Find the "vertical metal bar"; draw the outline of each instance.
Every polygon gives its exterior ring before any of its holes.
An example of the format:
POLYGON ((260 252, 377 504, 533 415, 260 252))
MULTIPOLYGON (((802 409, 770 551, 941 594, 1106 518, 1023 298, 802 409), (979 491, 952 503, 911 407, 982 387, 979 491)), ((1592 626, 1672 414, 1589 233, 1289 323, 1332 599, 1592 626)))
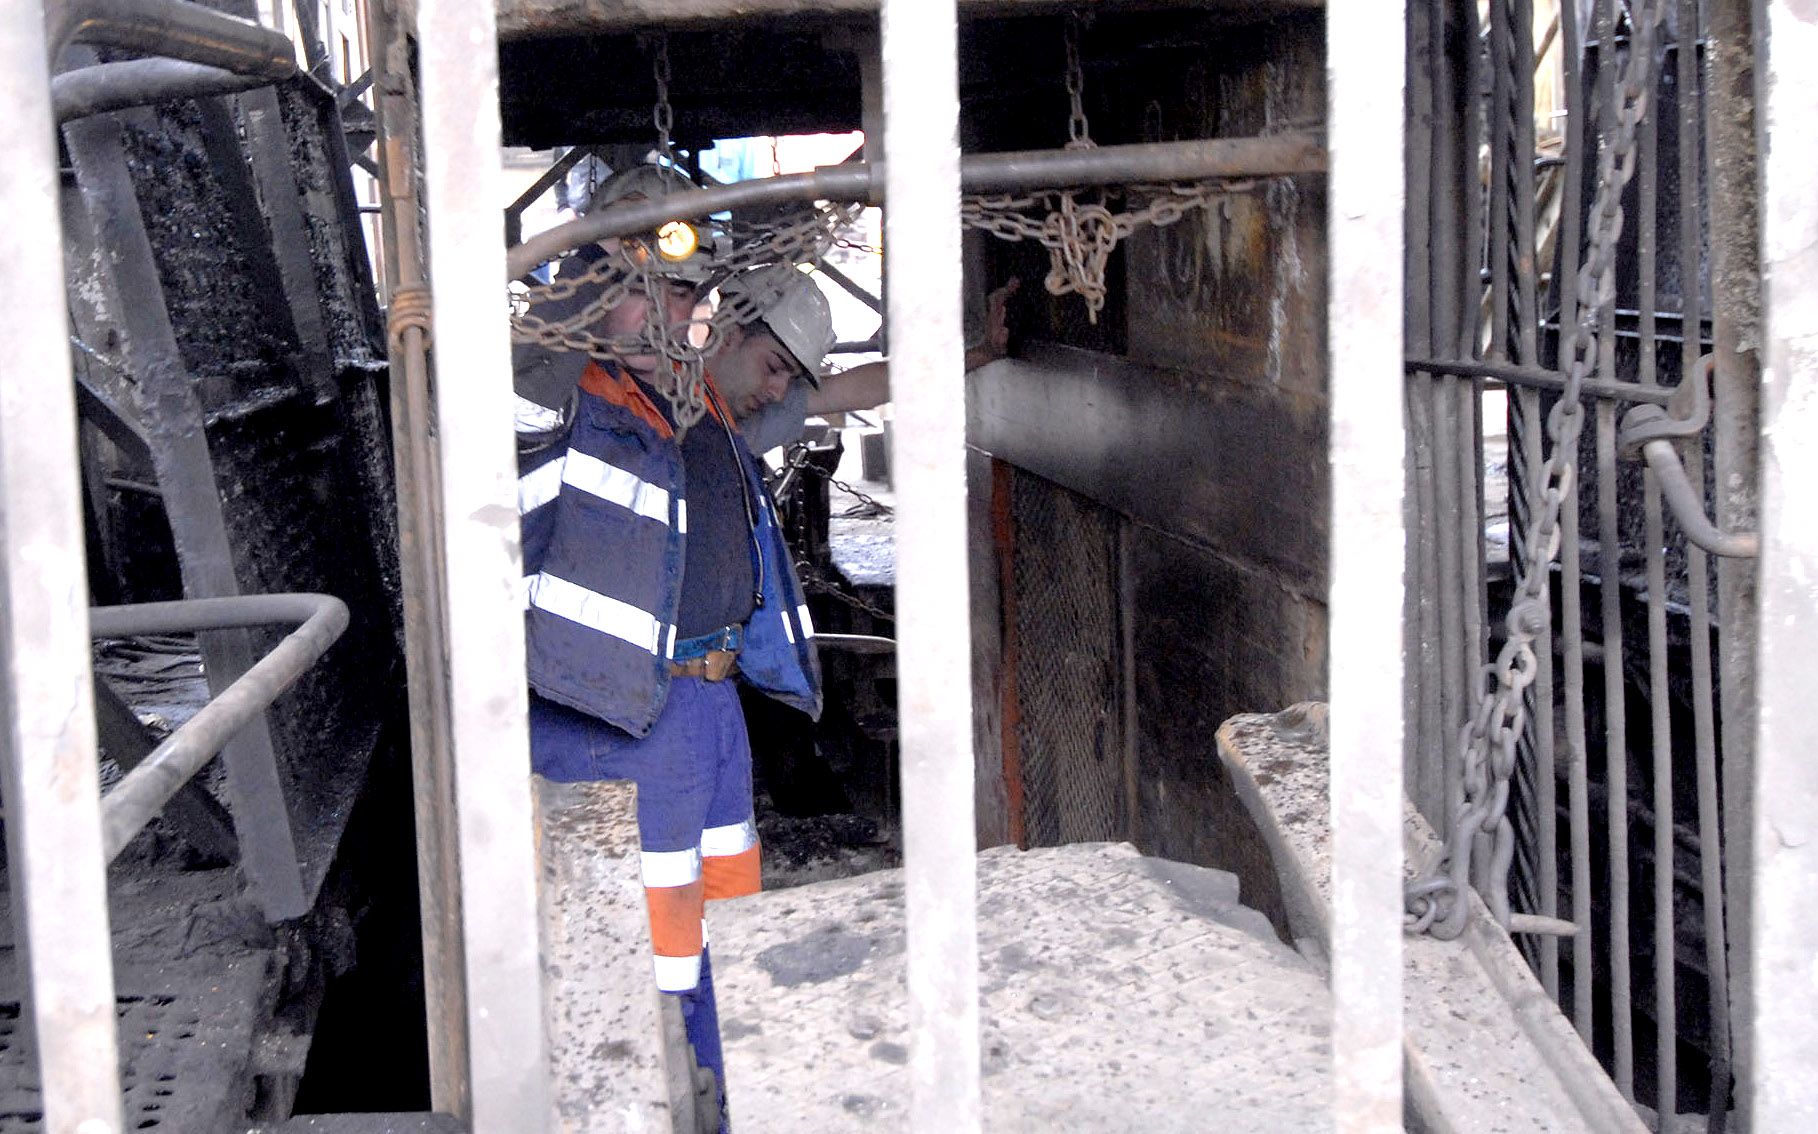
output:
MULTIPOLYGON (((1590 834, 1582 610, 1582 583, 1578 477, 1561 509, 1561 630, 1563 646, 1573 920, 1578 930, 1573 940, 1573 1023, 1588 1046, 1594 1044, 1594 968, 1590 834)), ((1559 266, 1553 283, 1560 296, 1558 327, 1570 327, 1577 319, 1576 284, 1581 233, 1586 109, 1581 86, 1582 44, 1574 0, 1561 0, 1563 79, 1567 109, 1565 140, 1565 178, 1560 211, 1559 266)))
MULTIPOLYGON (((1606 769, 1606 823, 1610 848, 1611 914, 1612 1023, 1614 1039, 1614 1080, 1624 1097, 1633 1100, 1633 1029, 1630 960, 1630 891, 1628 847, 1628 803, 1627 740, 1620 582, 1621 551, 1618 512, 1614 403, 1601 399, 1596 408, 1596 445, 1599 531, 1599 558, 1606 769)), ((1616 65, 1614 0, 1598 0, 1596 11, 1598 51, 1597 101, 1606 107, 1613 96, 1616 65)), ((1606 305, 1600 329, 1597 373, 1606 380, 1614 380, 1614 303, 1606 305)), ((1595 302, 1597 297, 1583 297, 1585 302, 1595 302)))
MULTIPOLYGON (((1717 522, 1723 531, 1757 531, 1761 316, 1760 189, 1758 180, 1757 71, 1754 0, 1707 0, 1706 169, 1711 200, 1724 204, 1709 211, 1711 300, 1715 364, 1712 438, 1717 522)), ((1757 563, 1723 558, 1717 561, 1719 723, 1722 759, 1721 814, 1725 876, 1735 882, 1722 892, 1729 973, 1732 1067, 1750 1066, 1750 1027, 1739 1024, 1752 1019, 1750 886, 1754 871, 1750 830, 1754 811, 1756 688, 1755 638, 1759 621, 1757 563)), ((1735 1097, 1740 1129, 1750 1129, 1749 1091, 1740 1089, 1735 1097)))
MULTIPOLYGON (((1510 65, 1515 76, 1513 180, 1516 282, 1515 291, 1517 362, 1531 366, 1540 365, 1538 342, 1538 253, 1536 229, 1535 126, 1533 0, 1512 0, 1511 15, 1513 42, 1510 65)), ((1546 608, 1546 621, 1536 639, 1538 670, 1533 690, 1531 742, 1535 758, 1540 914, 1551 918, 1558 915, 1557 761, 1554 712, 1555 666, 1554 629, 1550 600, 1546 608)), ((1543 462, 1544 420, 1538 391, 1526 389, 1515 392, 1517 410, 1522 421, 1526 467, 1537 478, 1543 462)), ((1547 934, 1539 939, 1542 985, 1556 1001, 1559 996, 1559 941, 1547 934)), ((1518 487, 1511 481, 1509 491, 1514 494, 1518 487)))
POLYGON ((48 1134, 117 1134, 123 1128, 87 622, 87 591, 62 251, 55 135, 51 110, 44 11, 34 0, 6 0, 0 11, 0 92, 8 111, 0 117, 0 150, 7 154, 7 173, 0 186, 7 224, 0 225, 0 262, 7 298, 0 306, 0 341, 7 345, 0 366, 0 755, 4 761, 5 828, 20 976, 29 989, 30 1019, 48 1134))
POLYGON ((438 340, 434 411, 440 451, 446 657, 465 954, 472 1125, 477 1134, 542 1131, 554 1125, 542 1013, 535 855, 528 754, 522 613, 515 597, 522 571, 518 532, 510 353, 500 288, 507 276, 498 209, 503 198, 495 7, 489 0, 425 0, 417 19, 433 323, 438 340))
POLYGON ((1402 799, 1400 769, 1405 650, 1401 646, 1405 578, 1403 399, 1384 395, 1403 381, 1395 371, 1403 355, 1401 277, 1379 270, 1402 255, 1405 182, 1401 176, 1384 176, 1383 156, 1404 154, 1405 4, 1393 0, 1372 5, 1338 4, 1327 7, 1331 275, 1329 295, 1332 517, 1330 590, 1331 802, 1332 821, 1334 1130, 1383 1133, 1402 1129, 1402 799))
MULTIPOLYGON (((392 346, 390 393, 411 732, 412 770, 431 1104, 435 1110, 465 1119, 469 1116, 468 1048, 462 914, 453 772, 448 736, 449 712, 444 640, 445 610, 439 552, 441 540, 430 411, 425 336, 420 328, 408 327, 392 346)), ((380 136, 378 151, 383 180, 389 292, 416 290, 423 285, 416 177, 416 117, 406 40, 381 3, 369 5, 370 40, 377 52, 374 92, 380 136)))
MULTIPOLYGON (((239 593, 235 562, 205 434, 203 412, 194 379, 185 368, 167 310, 162 285, 123 148, 123 128, 116 114, 77 121, 65 127, 65 138, 98 246, 108 249, 107 270, 115 287, 128 367, 136 380, 149 442, 188 597, 224 597, 239 593)), ((241 866, 254 886, 268 921, 301 917, 313 902, 300 873, 288 811, 265 717, 261 715, 237 734, 224 751, 232 814, 242 849, 241 866)), ((252 667, 258 656, 246 631, 233 630, 201 635, 200 647, 210 690, 218 695, 252 667)))
MULTIPOLYGON (((1437 656, 1433 647, 1436 633, 1432 580, 1436 573, 1434 527, 1436 520, 1431 473, 1431 400, 1436 384, 1432 373, 1409 374, 1404 391, 1407 410, 1409 533, 1407 568, 1413 600, 1406 604, 1404 636, 1419 675, 1405 686, 1407 734, 1404 738, 1404 774, 1408 795, 1437 829, 1446 823, 1445 745, 1439 741, 1437 656)), ((1438 108, 1435 104, 1434 70, 1435 18, 1431 0, 1414 4, 1409 11, 1409 103, 1405 164, 1408 177, 1406 284, 1406 346, 1409 351, 1433 352, 1433 236, 1436 230, 1435 192, 1438 108)))
POLYGON ((893 365, 908 381, 896 383, 895 481, 898 497, 898 605, 916 615, 899 624, 899 692, 910 1024, 911 1130, 977 1131, 981 1123, 974 808, 964 454, 965 413, 959 203, 957 16, 955 0, 883 0, 882 47, 887 179, 886 258, 891 281, 887 305, 893 365))
MULTIPOLYGON (((1652 468, 1645 468, 1643 505, 1646 554, 1652 803, 1653 807, 1653 962, 1655 1034, 1656 1109, 1665 1130, 1676 1112, 1677 1078, 1677 1031, 1675 981, 1674 863, 1671 728, 1666 603, 1665 537, 1660 486, 1652 468)), ((1638 267, 1638 379, 1645 386, 1657 386, 1657 281, 1658 185, 1658 100, 1651 100, 1638 130, 1636 227, 1638 267)), ((1696 327, 1683 327, 1685 353, 1696 354, 1696 327)), ((1681 185, 1682 194, 1696 189, 1681 185)))
POLYGON ((1021 849, 1029 848, 1021 755, 1020 639, 1014 557, 1016 537, 1014 500, 1017 472, 1008 462, 994 458, 992 496, 994 542, 999 572, 999 589, 1004 640, 1001 687, 1001 737, 1009 839, 1021 849))
POLYGON ((1818 839, 1813 838, 1818 806, 1818 710, 1811 689, 1811 643, 1818 634, 1818 523, 1814 523, 1808 495, 1818 473, 1818 285, 1818 200, 1812 192, 1811 172, 1818 167, 1818 87, 1807 72, 1818 53, 1818 23, 1804 0, 1766 0, 1761 219, 1764 330, 1761 383, 1759 684, 1752 881, 1752 1058, 1744 1088, 1752 1099, 1750 1119, 1756 1131, 1818 1129, 1818 981, 1813 981, 1813 941, 1818 938, 1818 839))
MULTIPOLYGON (((1691 682, 1703 922, 1710 1019, 1710 1089, 1707 1124, 1713 1132, 1723 1131, 1728 1116, 1731 1066, 1731 1024, 1725 916, 1724 848, 1720 823, 1714 708, 1714 679, 1711 650, 1710 577, 1706 552, 1687 542, 1687 568, 1690 615, 1691 682)), ((1699 349, 1688 349, 1698 338, 1703 315, 1700 263, 1704 247, 1701 229, 1702 108, 1698 44, 1700 25, 1698 0, 1678 0, 1676 62, 1678 101, 1679 233, 1682 328, 1681 381, 1702 381, 1699 349)), ((1701 442, 1683 448, 1690 483, 1704 486, 1705 452, 1701 442)))

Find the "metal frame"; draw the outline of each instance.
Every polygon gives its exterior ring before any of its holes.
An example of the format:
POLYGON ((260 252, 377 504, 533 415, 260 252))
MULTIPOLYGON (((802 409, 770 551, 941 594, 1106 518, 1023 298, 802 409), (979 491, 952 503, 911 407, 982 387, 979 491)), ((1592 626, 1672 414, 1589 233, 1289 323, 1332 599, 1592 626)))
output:
POLYGON ((897 499, 897 609, 918 612, 898 625, 900 764, 905 873, 910 1040, 909 1128, 963 1134, 981 1128, 974 755, 966 492, 964 342, 962 305, 957 11, 953 0, 883 0, 882 31, 886 213, 887 322, 894 351, 896 429, 893 470, 897 499))
POLYGON ((1405 27, 1402 3, 1327 6, 1330 277, 1328 305, 1332 483, 1329 660, 1334 1129, 1348 1133, 1401 1131, 1403 1118, 1402 983, 1402 794, 1404 535, 1403 308, 1400 274, 1381 267, 1401 262, 1406 189, 1396 166, 1403 152, 1405 27))

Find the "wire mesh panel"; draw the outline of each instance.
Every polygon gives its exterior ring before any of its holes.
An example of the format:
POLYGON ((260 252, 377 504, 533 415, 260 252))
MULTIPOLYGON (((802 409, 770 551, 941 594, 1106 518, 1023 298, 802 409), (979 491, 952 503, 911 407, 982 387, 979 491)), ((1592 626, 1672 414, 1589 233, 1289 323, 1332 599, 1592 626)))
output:
POLYGON ((1117 514, 1045 479, 1018 471, 1013 487, 1016 667, 1021 716, 1018 728, 1027 844, 1034 846, 1123 838, 1126 828, 1118 605, 1117 514))

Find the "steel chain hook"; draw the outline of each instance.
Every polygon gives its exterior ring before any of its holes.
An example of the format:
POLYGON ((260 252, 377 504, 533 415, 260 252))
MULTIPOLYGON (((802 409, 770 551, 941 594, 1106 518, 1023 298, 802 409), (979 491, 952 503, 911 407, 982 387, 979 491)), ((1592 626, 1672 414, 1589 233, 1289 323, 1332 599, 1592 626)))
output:
POLYGON ((1470 913, 1468 898, 1476 840, 1489 839, 1490 860, 1477 866, 1486 904, 1505 929, 1511 920, 1506 877, 1513 858, 1513 829, 1506 812, 1518 741, 1527 724, 1526 693, 1539 669, 1533 646, 1550 616, 1550 566, 1561 545, 1560 513, 1574 489, 1579 434, 1583 424, 1582 387, 1595 370, 1600 324, 1614 307, 1616 253, 1625 221, 1621 197, 1635 170, 1637 129, 1647 111, 1656 33, 1663 15, 1662 0, 1636 0, 1630 7, 1631 36, 1614 103, 1604 107, 1599 125, 1598 179, 1591 209, 1589 246, 1577 277, 1580 305, 1561 354, 1569 359, 1564 389, 1546 418, 1550 453, 1530 491, 1529 515, 1535 518, 1513 601, 1506 617, 1506 640, 1495 662, 1480 669, 1481 692, 1477 711, 1460 732, 1457 749, 1462 768, 1448 804, 1446 836, 1438 859, 1405 889, 1406 929, 1452 940, 1464 932, 1470 913))

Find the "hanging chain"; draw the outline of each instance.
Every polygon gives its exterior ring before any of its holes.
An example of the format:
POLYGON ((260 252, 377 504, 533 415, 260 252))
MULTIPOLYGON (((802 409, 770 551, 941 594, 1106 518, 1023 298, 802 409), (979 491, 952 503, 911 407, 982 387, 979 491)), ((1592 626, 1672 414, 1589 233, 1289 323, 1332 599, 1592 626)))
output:
POLYGON ((1527 724, 1525 694, 1539 669, 1533 646, 1550 618, 1550 567, 1561 544, 1560 513, 1574 489, 1578 443, 1583 423, 1582 390, 1597 365, 1599 326, 1614 309, 1617 248, 1625 222, 1621 197, 1635 170, 1637 128, 1647 112, 1655 38, 1663 13, 1662 0, 1635 0, 1630 6, 1631 36, 1612 102, 1602 107, 1596 189, 1590 213, 1590 240, 1577 280, 1580 306, 1561 353, 1569 358, 1563 392, 1547 416, 1547 434, 1552 448, 1540 476, 1529 488, 1529 515, 1534 518, 1515 598, 1506 617, 1506 639, 1496 661, 1480 670, 1481 698, 1471 720, 1461 730, 1457 749, 1463 766, 1448 803, 1448 827, 1440 858, 1405 890, 1407 929, 1445 939, 1457 938, 1468 922, 1473 849, 1478 838, 1490 839, 1490 861, 1480 872, 1491 888, 1484 897, 1493 914, 1505 928, 1511 919, 1506 879, 1514 851, 1513 829, 1506 813, 1518 741, 1527 724))
POLYGON ((894 515, 894 509, 809 462, 809 445, 798 441, 790 446, 785 455, 785 468, 808 473, 818 477, 826 482, 832 487, 857 499, 860 503, 842 513, 842 517, 854 517, 867 514, 880 517, 894 515))
POLYGON ((1092 149, 1095 145, 1090 136, 1088 123, 1083 106, 1084 78, 1079 46, 1080 31, 1083 20, 1079 12, 1071 12, 1067 18, 1064 35, 1066 63, 1065 81, 1070 103, 1069 138, 1066 149, 1092 149))
POLYGON ((656 90, 652 121, 657 133, 657 147, 661 160, 660 167, 666 175, 673 177, 677 164, 672 141, 674 115, 669 93, 671 70, 667 33, 660 33, 655 40, 653 54, 653 74, 656 90))

